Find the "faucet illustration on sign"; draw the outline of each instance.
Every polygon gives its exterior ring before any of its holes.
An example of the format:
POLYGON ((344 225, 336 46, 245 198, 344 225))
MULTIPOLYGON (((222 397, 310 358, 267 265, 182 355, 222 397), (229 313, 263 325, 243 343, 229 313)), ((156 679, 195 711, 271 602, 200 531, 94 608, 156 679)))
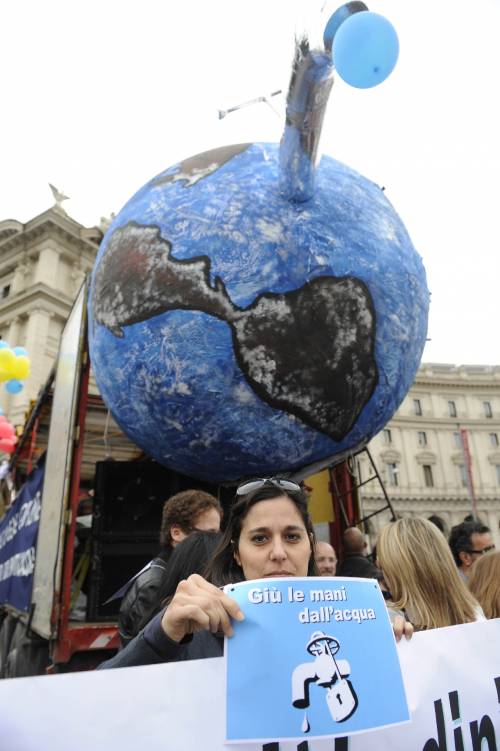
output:
MULTIPOLYGON (((305 709, 310 706, 309 684, 314 683, 327 689, 326 694, 326 702, 333 720, 337 722, 342 722, 348 719, 354 712, 358 705, 358 699, 350 681, 345 678, 351 673, 348 660, 340 660, 336 661, 334 655, 340 650, 340 645, 337 639, 322 632, 318 631, 313 633, 311 638, 307 645, 307 650, 315 659, 309 662, 302 663, 295 668, 292 675, 292 703, 294 707, 305 709)), ((310 728, 306 713, 302 726, 302 732, 308 732, 310 728)))

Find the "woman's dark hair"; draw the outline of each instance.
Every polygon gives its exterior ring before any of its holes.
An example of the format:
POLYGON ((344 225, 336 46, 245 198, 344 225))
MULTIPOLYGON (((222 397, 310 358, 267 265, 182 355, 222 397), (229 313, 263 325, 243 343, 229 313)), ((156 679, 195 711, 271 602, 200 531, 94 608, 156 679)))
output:
POLYGON ((158 604, 156 612, 160 610, 167 600, 173 596, 180 581, 185 579, 194 574, 203 574, 207 564, 221 540, 222 536, 221 532, 195 531, 175 547, 168 561, 168 566, 165 577, 158 592, 158 604))
POLYGON ((306 494, 301 490, 286 490, 278 485, 269 483, 241 497, 237 496, 229 514, 228 522, 219 545, 205 571, 205 577, 214 584, 219 586, 244 580, 243 571, 236 561, 234 555, 237 550, 243 522, 251 508, 260 501, 271 500, 284 496, 290 499, 297 509, 303 521, 310 540, 311 552, 308 569, 308 576, 318 574, 314 560, 314 552, 315 539, 313 526, 308 512, 306 494))

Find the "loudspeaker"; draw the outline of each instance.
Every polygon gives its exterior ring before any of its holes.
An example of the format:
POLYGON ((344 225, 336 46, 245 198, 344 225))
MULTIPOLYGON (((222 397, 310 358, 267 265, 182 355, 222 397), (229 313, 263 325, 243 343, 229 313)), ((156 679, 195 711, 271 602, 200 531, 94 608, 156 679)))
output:
POLYGON ((159 534, 164 503, 170 496, 187 489, 203 489, 217 497, 218 487, 169 470, 153 461, 139 461, 121 462, 108 460, 96 463, 96 468, 91 536, 91 565, 85 588, 87 593, 87 617, 89 621, 116 620, 122 600, 115 600, 106 605, 102 604, 159 553, 159 534))
POLYGON ((158 541, 136 541, 104 542, 100 540, 93 540, 92 546, 91 564, 88 581, 87 620, 92 621, 116 621, 121 603, 121 599, 116 599, 107 604, 103 603, 147 564, 158 552, 158 541))
POLYGON ((206 490, 217 496, 217 486, 190 478, 168 469, 152 461, 138 461, 126 462, 105 461, 96 463, 95 490, 92 529, 92 536, 104 539, 139 539, 158 538, 160 528, 163 505, 169 497, 179 492, 190 488, 206 490))

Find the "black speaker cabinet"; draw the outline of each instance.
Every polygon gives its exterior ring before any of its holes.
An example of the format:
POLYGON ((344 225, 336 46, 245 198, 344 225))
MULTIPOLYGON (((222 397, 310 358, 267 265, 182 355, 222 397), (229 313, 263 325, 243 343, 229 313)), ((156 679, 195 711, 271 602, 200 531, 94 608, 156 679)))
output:
POLYGON ((108 604, 104 604, 108 598, 118 590, 150 561, 158 553, 158 544, 156 540, 138 542, 134 541, 106 542, 99 540, 92 541, 92 552, 87 591, 87 619, 92 622, 107 621, 116 621, 122 599, 116 599, 108 604))
POLYGON ((144 539, 152 537, 158 538, 164 502, 172 495, 188 488, 204 489, 217 495, 217 487, 185 476, 168 469, 152 461, 121 462, 113 461, 104 461, 96 463, 95 487, 92 532, 93 536, 103 539, 144 539))
POLYGON ((104 606, 105 601, 121 587, 159 552, 159 536, 163 506, 169 497, 183 490, 192 488, 205 490, 217 496, 218 487, 196 480, 167 469, 153 461, 141 461, 121 462, 110 460, 96 463, 96 468, 91 536, 91 565, 85 588, 88 596, 87 617, 90 621, 116 620, 121 600, 115 600, 104 606))

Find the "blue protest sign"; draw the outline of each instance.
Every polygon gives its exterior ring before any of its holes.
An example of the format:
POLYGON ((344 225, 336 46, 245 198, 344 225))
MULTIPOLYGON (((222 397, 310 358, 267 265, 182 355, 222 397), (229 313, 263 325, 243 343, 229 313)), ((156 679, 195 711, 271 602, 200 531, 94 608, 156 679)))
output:
POLYGON ((370 579, 310 577, 253 580, 229 586, 224 590, 237 601, 245 615, 245 621, 234 624, 234 637, 225 640, 226 678, 226 740, 232 742, 296 740, 342 736, 409 721, 409 714, 393 632, 385 604, 377 582, 370 579))
POLYGON ((0 604, 8 603, 19 610, 28 611, 30 603, 32 583, 35 560, 35 550, 39 523, 44 470, 40 467, 33 471, 19 492, 14 502, 0 524, 0 604))

